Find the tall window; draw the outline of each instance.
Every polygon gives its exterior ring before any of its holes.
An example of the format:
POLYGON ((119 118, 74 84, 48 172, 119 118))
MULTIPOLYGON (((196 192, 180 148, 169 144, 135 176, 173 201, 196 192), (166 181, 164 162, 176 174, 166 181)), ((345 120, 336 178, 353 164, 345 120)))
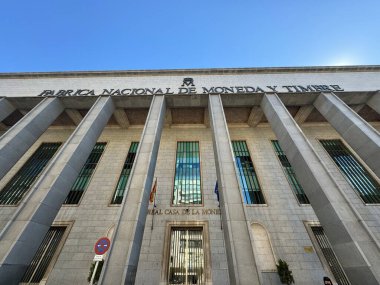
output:
POLYGON ((288 180, 300 204, 310 204, 310 203, 302 187, 299 183, 297 179, 294 171, 284 152, 283 151, 280 146, 278 140, 272 140, 272 143, 274 147, 276 153, 286 174, 288 180))
POLYGON ((34 257, 22 279, 21 283, 39 283, 42 279, 52 260, 60 244, 65 231, 67 227, 60 227, 52 226, 49 230, 45 236, 43 241, 36 253, 34 257))
POLYGON ((313 233, 319 247, 323 255, 326 260, 329 267, 336 280, 336 282, 340 285, 350 285, 350 284, 334 253, 326 236, 322 227, 320 226, 311 226, 312 233, 313 233))
POLYGON ((238 169, 242 190, 244 201, 247 204, 265 204, 265 202, 261 189, 250 155, 245 141, 232 141, 232 144, 236 162, 236 165, 238 169))
POLYGON ((91 177, 104 150, 106 143, 96 143, 92 151, 83 167, 80 172, 69 193, 65 200, 64 204, 78 204, 81 198, 89 183, 91 177))
POLYGON ((0 193, 0 204, 5 205, 15 205, 21 200, 24 195, 30 188, 33 183, 59 148, 62 143, 42 143, 39 147, 10 181, 6 185, 0 193))
POLYGON ((362 199, 366 203, 370 204, 375 203, 380 203, 380 185, 369 173, 363 166, 351 153, 344 145, 341 140, 320 140, 321 143, 333 160, 343 173, 346 178, 362 199))
POLYGON ((201 228, 172 228, 170 248, 169 265, 169 277, 168 275, 169 284, 205 284, 204 263, 203 236, 201 228))
POLYGON ((199 142, 178 142, 177 144, 176 167, 173 196, 173 204, 202 204, 201 187, 200 167, 199 146, 199 142))
POLYGON ((121 203, 123 199, 125 188, 129 178, 131 170, 132 169, 136 154, 139 142, 132 142, 126 159, 116 188, 112 199, 111 204, 121 204, 121 203))

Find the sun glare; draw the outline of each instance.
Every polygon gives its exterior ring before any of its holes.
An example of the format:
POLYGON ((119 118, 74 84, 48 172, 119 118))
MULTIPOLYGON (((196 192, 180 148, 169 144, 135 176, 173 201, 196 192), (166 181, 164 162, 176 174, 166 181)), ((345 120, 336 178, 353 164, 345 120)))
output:
POLYGON ((328 65, 333 66, 345 66, 356 65, 361 64, 359 59, 352 56, 340 56, 335 58, 334 58, 329 61, 328 60, 328 65))

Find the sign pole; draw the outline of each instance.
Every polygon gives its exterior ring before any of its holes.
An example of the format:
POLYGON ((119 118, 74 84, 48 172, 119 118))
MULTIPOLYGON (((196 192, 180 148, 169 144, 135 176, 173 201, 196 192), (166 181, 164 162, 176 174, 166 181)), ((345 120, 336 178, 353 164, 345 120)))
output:
POLYGON ((90 285, 93 285, 94 280, 97 270, 99 263, 99 261, 96 261, 95 267, 93 271, 90 283, 90 285))
POLYGON ((109 250, 111 242, 110 241, 107 237, 102 237, 95 243, 94 248, 95 254, 94 261, 96 261, 95 265, 90 282, 90 285, 93 285, 94 283, 95 276, 98 269, 99 263, 99 262, 103 260, 103 257, 105 253, 109 250))

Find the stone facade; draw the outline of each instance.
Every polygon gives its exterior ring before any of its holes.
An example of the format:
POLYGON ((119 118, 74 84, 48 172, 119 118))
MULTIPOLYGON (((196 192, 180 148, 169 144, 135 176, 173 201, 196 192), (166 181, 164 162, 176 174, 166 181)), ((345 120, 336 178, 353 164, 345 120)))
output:
POLYGON ((88 284, 87 278, 94 255, 94 244, 101 236, 111 239, 111 247, 106 256, 100 280, 101 284, 167 284, 171 228, 201 228, 203 236, 204 266, 204 284, 280 284, 273 261, 285 260, 293 273, 295 284, 322 284, 324 275, 335 280, 310 230, 309 224, 323 225, 335 253, 351 284, 377 284, 380 280, 380 204, 365 204, 320 143, 320 139, 340 139, 379 184, 380 116, 376 111, 379 106, 380 66, 338 68, 236 69, 121 72, 109 72, 25 74, 0 74, 0 105, 1 119, 0 158, 3 177, 0 181, 0 189, 4 188, 43 142, 64 142, 18 205, 0 205, 0 284, 18 284, 50 225, 67 225, 66 234, 40 284, 88 284), (172 205, 176 160, 177 142, 199 141, 202 203, 198 205, 172 205), (242 199, 241 187, 230 140, 246 141, 266 204, 245 204, 242 199), (96 141, 107 144, 85 191, 77 205, 61 205, 96 141), (312 204, 299 204, 270 141, 278 138, 312 204), (110 204, 130 146, 132 142, 141 142, 121 205, 110 204), (145 89, 162 88, 162 94, 123 95, 109 92, 151 92, 145 89), (149 193, 157 178, 156 209, 149 202, 149 193), (218 89, 222 94, 204 92, 222 86, 232 89, 218 89), (217 180, 220 197, 220 208, 214 189, 217 180), (194 86, 185 84, 184 78, 192 78, 194 86), (300 93, 297 86, 311 89, 300 93), (348 111, 342 111, 340 104, 347 105, 348 111), (60 89, 66 96, 56 98, 60 89), (326 87, 335 93, 318 90, 326 87), (276 89, 276 95, 268 86, 276 89))

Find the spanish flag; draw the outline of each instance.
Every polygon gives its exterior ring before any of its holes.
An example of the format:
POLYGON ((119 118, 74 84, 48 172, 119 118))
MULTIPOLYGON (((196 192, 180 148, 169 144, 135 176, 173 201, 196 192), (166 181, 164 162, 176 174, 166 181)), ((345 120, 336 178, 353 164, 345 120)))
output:
POLYGON ((150 197, 149 199, 150 203, 153 203, 155 199, 155 196, 157 188, 157 179, 156 177, 154 184, 150 193, 150 197))

